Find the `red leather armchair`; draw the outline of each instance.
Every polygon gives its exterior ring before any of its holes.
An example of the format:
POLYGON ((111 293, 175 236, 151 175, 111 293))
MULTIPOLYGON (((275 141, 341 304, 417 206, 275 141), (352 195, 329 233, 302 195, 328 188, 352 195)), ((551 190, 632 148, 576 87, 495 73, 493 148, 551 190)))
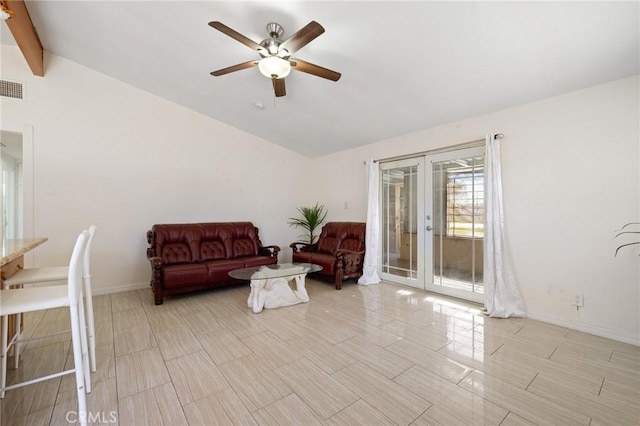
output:
POLYGON ((318 274, 333 280, 337 291, 341 289, 343 280, 355 278, 359 278, 362 274, 363 263, 365 250, 365 223, 353 222, 329 222, 324 225, 317 243, 311 244, 296 242, 289 244, 293 251, 292 262, 314 263, 324 267, 318 274))

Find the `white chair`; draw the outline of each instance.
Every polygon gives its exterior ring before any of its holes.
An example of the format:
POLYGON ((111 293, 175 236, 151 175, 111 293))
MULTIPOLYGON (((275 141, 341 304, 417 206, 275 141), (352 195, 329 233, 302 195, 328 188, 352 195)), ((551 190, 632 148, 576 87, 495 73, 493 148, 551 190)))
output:
MULTIPOLYGON (((92 297, 91 278, 90 268, 91 248, 92 242, 97 228, 94 224, 88 228, 89 237, 83 260, 83 280, 86 320, 88 337, 90 368, 90 372, 95 372, 97 368, 95 352, 95 330, 92 297)), ((44 283, 58 281, 66 281, 68 278, 69 270, 69 266, 51 266, 53 267, 28 268, 17 271, 14 275, 3 282, 4 289, 19 286, 26 284, 44 283)), ((14 356, 15 368, 18 368, 20 349, 20 335, 17 334, 14 344, 14 356)), ((19 333, 21 319, 19 315, 16 320, 16 332, 19 333)))
POLYGON ((83 259, 89 237, 89 232, 85 230, 77 238, 70 260, 68 272, 67 285, 62 285, 9 289, 0 289, 0 314, 2 322, 1 348, 2 346, 2 363, 0 385, 0 397, 4 397, 5 391, 39 382, 68 374, 75 373, 78 403, 78 419, 82 425, 87 425, 86 391, 90 392, 90 380, 87 337, 83 302, 82 279, 83 259), (8 316, 49 309, 69 306, 71 326, 74 368, 12 385, 6 386, 7 353, 9 348, 8 340, 8 316))

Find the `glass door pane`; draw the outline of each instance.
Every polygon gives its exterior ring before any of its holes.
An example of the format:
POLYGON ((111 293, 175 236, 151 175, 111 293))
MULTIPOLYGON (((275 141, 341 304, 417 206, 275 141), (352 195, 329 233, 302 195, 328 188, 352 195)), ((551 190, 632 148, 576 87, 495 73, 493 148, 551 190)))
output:
POLYGON ((413 159, 381 164, 380 178, 381 196, 382 271, 382 279, 416 287, 423 288, 423 252, 422 247, 423 235, 420 231, 423 227, 422 213, 423 209, 423 189, 424 185, 423 168, 423 158, 413 159))
POLYGON ((484 147, 465 150, 435 155, 429 158, 430 170, 430 208, 432 219, 431 231, 428 241, 428 259, 431 267, 428 273, 431 277, 427 281, 427 289, 438 292, 482 303, 484 295, 483 274, 484 201, 484 147))

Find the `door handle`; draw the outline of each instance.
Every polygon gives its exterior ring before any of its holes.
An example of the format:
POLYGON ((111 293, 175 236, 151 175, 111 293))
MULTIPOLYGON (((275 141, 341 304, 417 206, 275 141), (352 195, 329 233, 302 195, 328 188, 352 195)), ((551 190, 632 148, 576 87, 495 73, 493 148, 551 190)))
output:
POLYGON ((426 229, 428 231, 432 231, 433 230, 432 226, 427 226, 426 229))

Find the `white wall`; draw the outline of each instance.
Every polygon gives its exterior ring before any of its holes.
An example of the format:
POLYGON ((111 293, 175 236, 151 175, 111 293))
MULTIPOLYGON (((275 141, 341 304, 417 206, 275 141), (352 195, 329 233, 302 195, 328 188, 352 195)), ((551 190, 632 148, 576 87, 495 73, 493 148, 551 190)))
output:
POLYGON ((303 192, 291 175, 302 174, 310 167, 308 158, 137 89, 60 57, 46 55, 46 78, 33 77, 17 48, 2 45, 2 78, 25 83, 26 100, 20 101, 2 98, 0 129, 21 132, 26 124, 33 125, 33 164, 34 214, 32 226, 26 227, 27 236, 47 236, 49 241, 32 252, 34 266, 66 263, 75 238, 80 230, 93 222, 99 227, 92 255, 92 273, 97 294, 137 287, 148 287, 151 272, 146 256, 146 231, 155 223, 210 221, 251 221, 260 228, 261 241, 266 245, 277 244, 283 248, 282 259, 290 259, 289 243, 299 234, 287 225, 287 218, 293 215, 303 192))
POLYGON ((483 138, 489 132, 503 132, 503 180, 506 228, 516 274, 530 317, 640 345, 640 271, 639 248, 630 248, 613 257, 618 240, 613 240, 615 230, 627 222, 640 221, 640 120, 639 77, 634 77, 526 105, 388 140, 314 160, 315 173, 330 169, 334 171, 317 184, 312 192, 328 207, 333 219, 362 220, 366 218, 366 202, 364 160, 368 158, 382 158, 427 150, 483 138), (584 307, 579 310, 569 304, 573 293, 584 293, 584 307), (349 201, 349 210, 344 210, 344 201, 349 201))

